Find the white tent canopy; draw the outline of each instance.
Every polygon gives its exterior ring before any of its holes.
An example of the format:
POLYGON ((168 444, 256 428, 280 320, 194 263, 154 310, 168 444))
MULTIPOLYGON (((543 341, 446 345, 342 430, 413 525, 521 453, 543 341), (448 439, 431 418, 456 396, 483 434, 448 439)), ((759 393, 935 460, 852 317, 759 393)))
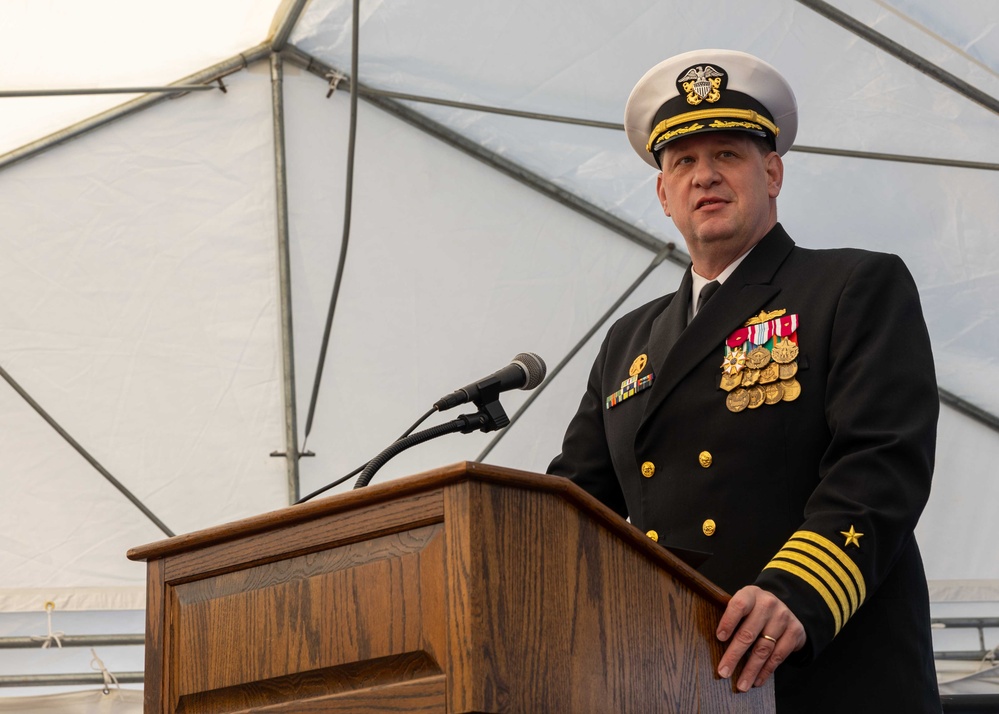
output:
MULTIPOLYGON (((499 367, 520 350, 536 352, 561 369, 486 456, 489 462, 543 472, 577 403, 608 312, 622 313, 677 286, 682 270, 682 241, 657 204, 652 173, 617 129, 628 92, 649 66, 674 53, 711 45, 748 51, 779 67, 795 89, 800 109, 798 149, 788 153, 779 219, 798 243, 808 247, 858 246, 901 254, 919 285, 944 397, 934 491, 918 531, 937 611, 999 616, 999 526, 991 506, 999 500, 999 383, 989 378, 999 354, 999 200, 999 35, 982 0, 940 4, 931 0, 719 1, 710 10, 678 3, 384 2, 361 2, 358 80, 364 91, 357 113, 349 243, 311 434, 303 435, 341 246, 350 128, 349 80, 329 96, 330 72, 351 73, 351 4, 342 0, 173 3, 146 17, 133 2, 7 2, 0 9, 0 182, 0 297, 0 365, 10 380, 0 387, 0 439, 7 496, 0 501, 0 635, 45 627, 44 601, 62 610, 142 609, 143 567, 123 558, 127 548, 164 537, 164 532, 31 406, 29 398, 173 533, 186 532, 284 506, 365 462, 402 432, 441 395, 499 367), (175 83, 214 85, 165 100, 158 94, 4 97, 3 91, 85 87, 152 87, 175 83), (3 612, 34 615, 5 629, 3 612), (387 96, 385 92, 450 102, 452 106, 387 96), (312 452, 291 469, 285 453, 312 452)), ((432 441, 393 460, 377 480, 479 456, 496 436, 476 434, 432 441)), ((517 391, 502 398, 512 415, 529 395, 517 391)))

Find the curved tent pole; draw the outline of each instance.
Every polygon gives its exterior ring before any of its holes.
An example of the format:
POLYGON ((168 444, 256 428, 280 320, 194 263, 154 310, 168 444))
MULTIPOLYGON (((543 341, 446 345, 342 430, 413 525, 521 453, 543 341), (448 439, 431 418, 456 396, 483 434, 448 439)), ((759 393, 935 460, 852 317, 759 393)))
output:
POLYGON ((340 252, 317 365, 304 434, 303 449, 312 428, 321 380, 345 264, 349 241, 352 203, 354 161, 356 142, 357 102, 358 96, 356 79, 358 71, 359 19, 359 0, 353 0, 352 19, 352 38, 349 135, 348 141, 344 206, 344 216, 340 252))

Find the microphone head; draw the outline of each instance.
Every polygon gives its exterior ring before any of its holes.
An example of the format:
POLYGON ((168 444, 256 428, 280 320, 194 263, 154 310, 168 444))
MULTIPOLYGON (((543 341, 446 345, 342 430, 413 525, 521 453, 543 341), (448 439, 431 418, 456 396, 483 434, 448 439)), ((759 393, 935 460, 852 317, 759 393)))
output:
POLYGON ((531 390, 539 386, 544 379, 547 371, 546 365, 542 358, 536 354, 532 353, 518 353, 510 362, 519 365, 524 371, 527 376, 525 384, 519 388, 525 390, 531 390))

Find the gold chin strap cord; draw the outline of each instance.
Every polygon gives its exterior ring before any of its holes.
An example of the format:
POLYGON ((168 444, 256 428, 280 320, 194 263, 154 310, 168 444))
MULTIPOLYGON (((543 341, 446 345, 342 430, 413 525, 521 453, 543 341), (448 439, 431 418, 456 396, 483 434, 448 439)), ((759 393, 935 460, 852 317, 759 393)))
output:
POLYGON ((653 128, 646 149, 651 152, 652 147, 664 132, 677 125, 693 121, 698 121, 712 119, 740 119, 758 123, 773 133, 775 137, 779 135, 779 128, 771 121, 756 111, 744 109, 735 109, 715 108, 688 112, 663 120, 653 128))

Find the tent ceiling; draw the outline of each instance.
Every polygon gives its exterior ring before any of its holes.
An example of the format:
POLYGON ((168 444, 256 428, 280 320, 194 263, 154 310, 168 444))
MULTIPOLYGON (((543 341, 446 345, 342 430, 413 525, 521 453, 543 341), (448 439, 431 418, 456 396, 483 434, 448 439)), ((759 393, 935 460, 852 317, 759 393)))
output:
MULTIPOLYGON (((284 464, 268 454, 284 449, 269 68, 264 61, 227 79, 229 93, 210 92, 165 102, 0 172, 5 230, 1 364, 177 532, 285 505, 284 464)), ((653 259, 649 250, 545 198, 381 110, 361 105, 352 243, 309 458, 300 463, 305 492, 370 458, 440 395, 529 348, 557 363, 653 259)), ((616 123, 635 78, 666 55, 709 44, 757 53, 787 73, 802 108, 799 144, 999 164, 997 115, 795 1, 717 2, 710 13, 694 7, 651 2, 619 6, 567 2, 483 4, 396 0, 362 3, 360 82, 373 88, 616 123)), ((999 171, 922 165, 791 152, 780 218, 799 243, 812 247, 855 245, 902 254, 920 285, 943 386, 994 414, 999 413, 999 384, 985 380, 999 353, 999 258, 993 228, 999 224, 999 171)), ((64 21, 46 21, 38 3, 11 3, 13 22, 0 22, 6 87, 163 85, 259 44, 269 32, 277 2, 173 3, 168 16, 139 21, 124 1, 77 15, 76 3, 47 3, 64 21), (43 28, 30 45, 13 26, 43 28)), ((138 583, 142 577, 120 557, 124 546, 159 537, 154 527, 126 505, 9 390, 0 400, 11 472, 29 484, 8 501, 14 531, 0 550, 1 587, 138 583), (87 505, 41 527, 37 516, 68 494, 87 505), (107 518, 121 535, 105 534, 107 518)), ((327 99, 325 83, 289 64, 284 80, 299 424, 308 402, 338 250, 348 116, 344 90, 327 99)), ((654 200, 654 175, 633 156, 621 132, 409 102, 416 113, 658 239, 683 243, 654 200)), ((994 26, 983 28, 971 2, 840 0, 838 8, 990 95, 999 98, 999 41, 994 26)), ((489 456, 498 463, 541 471, 557 448, 597 344, 589 343, 489 456)), ((123 100, 118 96, 95 99, 1 99, 0 153, 123 100)), ((350 71, 350 2, 313 0, 290 36, 292 45, 329 66, 350 71)), ((983 473, 999 451, 996 433, 984 429, 970 454, 964 437, 941 445, 940 484, 983 473)), ((383 477, 477 455, 490 439, 479 435, 434 443, 400 458, 383 477)), ((657 268, 622 310, 675 287, 679 268, 667 263, 657 268)), ((929 551, 937 577, 970 577, 946 552, 929 551)), ((949 413, 942 434, 968 434, 963 416, 949 413)), ((949 529, 948 514, 932 505, 924 522, 949 529)), ((511 413, 524 398, 519 393, 504 401, 511 413)))
MULTIPOLYGON (((71 0, 20 1, 4 2, 0 14, 0 73, 3 91, 81 88, 109 88, 164 85, 246 50, 266 39, 279 0, 177 0, 166 3, 136 3, 129 0, 105 0, 82 2, 71 0)), ((113 94, 64 97, 1 99, 3 111, 0 115, 0 155, 137 96, 113 94)))

